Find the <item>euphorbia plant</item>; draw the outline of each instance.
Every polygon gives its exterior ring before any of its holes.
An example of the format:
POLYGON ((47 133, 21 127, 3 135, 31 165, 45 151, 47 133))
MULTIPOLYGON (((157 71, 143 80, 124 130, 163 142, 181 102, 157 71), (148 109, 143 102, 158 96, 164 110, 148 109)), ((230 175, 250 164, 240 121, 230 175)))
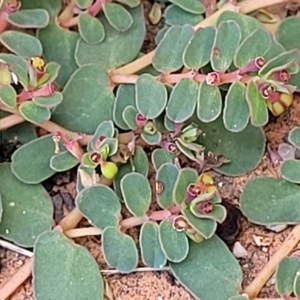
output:
MULTIPOLYGON (((190 21, 172 26, 156 37, 158 45, 153 56, 140 53, 145 34, 144 15, 139 1, 68 1, 52 0, 51 5, 46 1, 22 0, 20 6, 16 1, 16 12, 3 15, 3 26, 0 41, 11 53, 0 53, 0 110, 11 114, 0 119, 5 139, 19 138, 24 144, 12 155, 12 163, 0 163, 0 170, 4 177, 0 184, 1 205, 0 210, 0 236, 24 247, 34 247, 33 281, 36 299, 47 299, 51 293, 55 299, 83 296, 92 299, 103 299, 103 282, 94 259, 84 248, 70 243, 64 235, 66 221, 55 227, 52 220, 53 206, 41 183, 56 173, 76 168, 76 208, 70 215, 72 226, 76 226, 83 215, 94 227, 83 228, 80 235, 101 234, 101 249, 108 265, 126 273, 134 270, 138 262, 138 253, 135 241, 127 233, 128 228, 139 227, 139 242, 143 264, 160 269, 167 264, 178 279, 196 297, 203 299, 228 299, 239 292, 242 275, 239 266, 224 244, 215 234, 217 223, 221 224, 227 216, 210 169, 232 176, 244 174, 257 166, 263 154, 265 139, 261 127, 268 122, 268 108, 276 117, 291 105, 294 91, 299 91, 299 45, 285 38, 283 32, 299 21, 292 18, 281 24, 275 38, 256 19, 233 12, 219 12, 213 23, 195 30, 190 21), (40 28, 35 36, 14 30, 4 30, 10 19, 18 20, 25 28, 39 11, 44 22, 37 22, 30 28, 40 28), (47 134, 38 137, 32 125, 46 129, 47 134), (151 163, 156 173, 151 177, 147 152, 151 152, 151 163), (126 219, 121 212, 122 205, 132 216, 126 219), (215 269, 215 273, 207 274, 207 269, 215 269), (65 276, 65 283, 57 274, 65 276), (212 285, 218 279, 218 288, 212 285)), ((256 203, 249 204, 249 189, 245 188, 241 202, 242 211, 254 222, 262 224, 298 222, 298 215, 288 216, 276 211, 266 220, 264 211, 257 214, 256 203)), ((166 11, 169 17, 171 9, 185 21, 193 14, 200 19, 208 4, 203 5, 197 0, 173 1, 166 11)), ((280 184, 286 189, 276 199, 289 191, 296 197, 282 197, 294 203, 298 192, 292 183, 267 182, 268 192, 280 184)), ((225 10, 236 10, 233 5, 225 5, 225 10)), ((1 7, 4 13, 10 2, 1 7)), ((71 238, 73 233, 67 231, 66 235, 71 238)), ((264 186, 259 180, 253 184, 264 186)))

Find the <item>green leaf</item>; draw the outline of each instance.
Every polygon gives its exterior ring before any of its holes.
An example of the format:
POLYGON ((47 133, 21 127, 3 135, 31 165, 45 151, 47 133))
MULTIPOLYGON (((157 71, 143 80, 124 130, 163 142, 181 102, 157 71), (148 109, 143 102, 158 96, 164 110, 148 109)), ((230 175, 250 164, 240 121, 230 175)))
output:
POLYGON ((241 30, 237 22, 233 21, 225 21, 218 24, 217 32, 213 49, 211 53, 211 62, 212 68, 216 71, 223 73, 229 68, 232 63, 236 49, 241 41, 241 30))
POLYGON ((270 34, 266 29, 262 28, 257 28, 246 38, 243 41, 236 50, 236 54, 234 58, 234 62, 235 66, 240 68, 245 66, 252 60, 258 57, 263 57, 267 53, 271 46, 272 38, 270 34))
POLYGON ((225 99, 225 103, 223 115, 223 119, 224 125, 226 129, 232 132, 239 132, 245 129, 249 121, 249 109, 248 104, 246 100, 245 95, 246 88, 244 84, 240 82, 234 82, 230 87, 226 95, 225 99))
POLYGON ((30 101, 24 101, 19 107, 19 111, 22 116, 28 121, 35 124, 40 124, 50 119, 51 115, 49 108, 36 105, 34 102, 30 101))
POLYGON ((290 50, 295 48, 299 50, 300 50, 300 43, 299 39, 300 33, 300 21, 298 17, 294 16, 290 16, 281 21, 277 29, 276 36, 277 40, 283 45, 286 50, 290 50))
POLYGON ((121 232, 115 227, 107 227, 104 231, 102 235, 102 243, 101 247, 105 260, 109 266, 118 269, 122 273, 129 273, 135 269, 138 263, 138 252, 134 240, 129 236, 121 232))
POLYGON ((173 25, 177 25, 182 26, 188 24, 192 25, 193 26, 197 24, 201 21, 203 20, 203 16, 200 14, 195 14, 188 12, 184 10, 178 6, 173 4, 170 4, 165 10, 164 15, 165 19, 165 23, 172 26, 173 25))
POLYGON ((300 191, 298 186, 285 180, 276 178, 259 177, 249 181, 246 185, 240 198, 241 209, 244 215, 252 222, 256 224, 272 225, 273 224, 294 224, 300 221, 300 205, 299 201, 300 191))
POLYGON ((183 217, 184 216, 187 220, 188 222, 192 227, 194 229, 206 239, 207 239, 211 238, 214 234, 217 228, 217 224, 215 220, 206 218, 207 219, 202 218, 199 218, 192 214, 190 210, 186 208, 182 210, 183 217))
POLYGON ((118 4, 114 3, 104 3, 102 6, 104 14, 107 19, 109 23, 114 29, 118 31, 123 32, 127 31, 132 25, 133 23, 133 19, 131 15, 125 8, 118 4))
POLYGON ((139 240, 141 249, 141 254, 143 262, 146 265, 153 268, 162 268, 166 263, 166 258, 161 248, 159 240, 159 225, 155 222, 146 222, 141 227, 139 240))
POLYGON ((190 240, 189 253, 186 259, 180 263, 169 263, 173 274, 186 289, 195 297, 202 300, 210 300, 214 299, 223 300, 228 300, 228 298, 237 294, 240 290, 242 279, 242 270, 237 261, 224 243, 215 235, 211 238, 198 244, 190 240), (214 283, 218 281, 218 285, 214 283))
POLYGON ((300 268, 300 262, 298 258, 294 257, 286 257, 281 260, 281 261, 277 267, 276 274, 275 273, 276 278, 275 287, 277 292, 282 296, 286 297, 292 294, 293 292, 294 279, 297 273, 300 268))
POLYGON ((300 149, 300 127, 295 127, 289 132, 288 139, 289 143, 290 143, 297 148, 300 149))
POLYGON ((145 215, 149 208, 151 203, 151 188, 149 183, 146 177, 139 173, 129 173, 124 176, 121 181, 121 189, 124 201, 127 207, 131 214, 135 216, 141 217, 145 215))
POLYGON ((270 48, 264 56, 265 60, 268 61, 277 56, 283 52, 285 52, 285 49, 273 36, 272 41, 270 47, 270 48))
POLYGON ((194 35, 190 41, 183 54, 183 60, 184 66, 190 69, 198 69, 206 65, 210 62, 212 49, 213 48, 216 32, 216 28, 209 26, 208 27, 200 28, 194 33, 194 35))
POLYGON ((94 45, 87 44, 82 40, 78 40, 75 56, 76 61, 79 66, 82 66, 89 63, 96 64, 104 70, 115 69, 130 62, 136 58, 142 46, 145 34, 144 16, 141 5, 133 9, 130 9, 130 13, 133 19, 133 23, 130 29, 124 32, 116 31, 112 26, 111 27, 102 13, 99 18, 105 29, 105 39, 100 44, 94 45))
POLYGON ((239 26, 241 30, 241 41, 242 41, 254 31, 255 29, 260 28, 264 28, 262 23, 260 22, 255 18, 242 14, 235 12, 228 11, 224 11, 219 17, 217 21, 217 25, 218 27, 220 23, 224 21, 235 21, 239 26))
POLYGON ((17 101, 17 97, 15 89, 10 85, 3 85, 1 86, 0 87, 0 100, 4 105, 8 107, 13 108, 16 106, 17 101))
POLYGON ((206 123, 211 122, 215 120, 220 116, 222 109, 222 97, 219 89, 218 86, 213 86, 209 85, 204 81, 200 84, 198 92, 197 111, 197 115, 198 117, 201 121, 206 123))
POLYGON ((231 297, 227 300, 249 300, 249 297, 241 295, 237 295, 235 296, 231 297))
POLYGON ((62 126, 76 132, 83 132, 89 134, 93 134, 96 129, 98 124, 106 120, 111 120, 113 107, 114 97, 109 85, 109 78, 106 72, 103 71, 98 67, 94 65, 86 65, 75 71, 66 85, 63 91, 63 102, 55 108, 52 114, 52 120, 62 126), (68 114, 64 113, 68 110, 68 114))
POLYGON ((180 262, 184 260, 187 256, 189 251, 189 246, 188 239, 186 235, 183 231, 180 232, 175 230, 169 220, 163 220, 159 226, 159 240, 163 251, 167 259, 171 262, 180 262))
POLYGON ((185 121, 193 115, 196 106, 198 90, 198 84, 193 80, 188 78, 184 78, 178 82, 172 90, 166 109, 166 114, 169 119, 176 123, 180 123, 185 121), (185 99, 185 101, 181 100, 185 99))
POLYGON ((182 204, 185 200, 186 195, 186 191, 189 185, 189 184, 194 183, 197 181, 198 175, 196 170, 194 169, 188 168, 184 168, 179 170, 173 193, 173 198, 174 202, 178 204, 182 204))
POLYGON ((167 91, 164 85, 156 80, 154 77, 148 74, 144 74, 139 77, 136 83, 136 90, 135 88, 136 96, 136 105, 139 112, 149 119, 153 119, 159 116, 163 111, 167 103, 167 91))
POLYGON ((247 86, 246 91, 246 98, 248 105, 250 113, 250 120, 252 125, 257 127, 261 127, 265 125, 268 121, 268 112, 267 108, 266 101, 261 95, 258 88, 257 84, 252 80, 247 86))
POLYGON ((17 149, 12 156, 12 171, 17 178, 22 181, 29 184, 35 184, 39 183, 52 176, 56 172, 50 168, 49 162, 54 153, 55 147, 54 143, 52 139, 53 134, 50 134, 31 141, 17 149))
POLYGON ((105 31, 103 25, 100 20, 96 18, 91 16, 87 13, 81 13, 79 17, 78 27, 81 38, 87 43, 90 44, 97 44, 103 41, 105 37, 105 31))
POLYGON ((0 59, 8 63, 12 69, 13 70, 14 70, 13 66, 17 65, 23 69, 26 73, 28 70, 28 65, 27 60, 17 55, 9 53, 0 53, 0 59))
POLYGON ((168 209, 169 208, 174 204, 173 199, 173 192, 174 188, 177 178, 179 170, 178 169, 172 162, 168 162, 163 164, 162 164, 157 171, 155 181, 156 179, 156 195, 157 201, 160 207, 164 209, 168 209))
POLYGON ((49 22, 49 16, 48 12, 44 9, 40 9, 36 8, 37 9, 20 10, 8 15, 8 22, 17 27, 24 28, 43 28, 47 26, 49 22))
POLYGON ((133 8, 139 5, 140 5, 140 0, 116 0, 116 2, 127 5, 128 7, 133 8))
POLYGON ((230 176, 240 176, 256 168, 262 158, 265 148, 265 135, 261 128, 256 128, 249 124, 244 130, 238 133, 233 133, 229 131, 224 127, 222 117, 211 123, 203 123, 196 119, 193 120, 203 132, 196 142, 205 147, 206 151, 218 152, 223 154, 230 162, 225 164, 215 170, 221 173, 230 176))
POLYGON ((81 9, 86 9, 93 4, 93 0, 75 0, 77 6, 81 9))
POLYGON ((122 117, 122 118, 126 124, 128 128, 132 130, 137 130, 136 117, 138 113, 137 108, 136 110, 135 106, 128 106, 123 110, 122 117))
POLYGON ((7 163, 2 163, 0 166, 1 179, 0 184, 0 190, 3 209, 2 220, 0 224, 0 236, 21 246, 28 247, 32 247, 38 235, 45 231, 50 229, 53 224, 52 218, 53 212, 53 208, 51 198, 41 184, 29 185, 25 184, 18 180, 11 171, 11 164, 7 163))
POLYGON ((63 172, 71 169, 77 165, 79 164, 79 163, 78 159, 73 156, 69 151, 64 151, 57 154, 56 154, 50 158, 50 166, 54 171, 59 172, 63 172))
POLYGON ((0 195, 0 222, 1 224, 3 210, 2 199, 1 193, 0 195))
POLYGON ((58 15, 61 10, 62 6, 62 4, 61 0, 51 0, 51 2, 47 1, 35 0, 22 0, 21 10, 26 9, 38 9, 36 8, 44 9, 46 10, 52 19, 53 19, 58 15))
POLYGON ((299 297, 300 293, 300 280, 299 269, 294 279, 293 288, 293 293, 297 296, 299 297))
POLYGON ((284 160, 280 167, 280 170, 283 178, 291 182, 296 183, 300 183, 300 161, 296 159, 294 159, 284 160))
POLYGON ((168 1, 178 6, 184 10, 195 14, 203 14, 205 11, 205 7, 200 1, 196 0, 187 0, 183 1, 179 0, 170 0, 168 1))
POLYGON ((118 88, 117 92, 116 93, 116 98, 114 103, 113 114, 113 119, 115 124, 120 128, 124 130, 126 130, 130 129, 127 124, 123 118, 123 112, 127 106, 131 106, 135 107, 135 85, 131 84, 121 84, 118 88))
POLYGON ((163 73, 170 73, 175 71, 179 69, 183 66, 183 62, 182 57, 187 44, 191 39, 194 33, 193 27, 189 24, 182 26, 172 26, 164 35, 164 36, 157 46, 152 62, 155 69, 163 73))
POLYGON ((51 108, 52 108, 58 105, 62 102, 63 98, 63 96, 60 92, 56 92, 56 90, 52 95, 45 97, 36 97, 32 98, 32 102, 38 106, 42 107, 51 108))
MULTIPOLYGON (((37 138, 37 134, 35 129, 32 124, 31 124, 27 122, 22 123, 9 128, 2 131, 0 131, 1 138, 3 141, 6 140, 12 140, 16 139, 18 141, 22 144, 24 144, 32 140, 37 138)), ((0 125, 1 123, 1 118, 6 116, 10 114, 3 112, 5 111, 0 111, 0 125)))
POLYGON ((149 145, 160 145, 161 140, 162 136, 160 132, 158 131, 154 134, 150 134, 143 132, 141 134, 141 138, 149 145))
POLYGON ((42 46, 39 40, 33 36, 22 32, 10 30, 7 30, 0 34, 0 40, 3 45, 12 52, 18 55, 23 57, 30 58, 36 56, 42 56, 43 50, 42 46))
POLYGON ((164 149, 156 149, 152 152, 151 157, 152 163, 156 171, 165 163, 173 163, 175 156, 174 154, 164 149))
POLYGON ((103 300, 104 290, 102 277, 97 263, 89 251, 85 247, 75 244, 63 235, 63 233, 56 231, 49 231, 40 235, 37 240, 34 249, 33 278, 33 282, 35 298, 40 300, 61 299, 78 299, 103 300))
POLYGON ((268 61, 259 71, 259 75, 266 75, 267 78, 272 72, 273 72, 284 67, 289 67, 295 62, 297 57, 298 57, 299 60, 299 53, 300 53, 297 49, 293 49, 282 53, 268 61))
POLYGON ((38 85, 39 87, 44 86, 55 81, 58 76, 61 69, 61 67, 58 63, 54 62, 50 62, 46 64, 45 69, 45 73, 49 76, 41 85, 40 81, 38 81, 38 85))
POLYGON ((74 58, 74 54, 76 43, 80 35, 76 32, 63 29, 54 24, 50 24, 45 28, 38 31, 37 35, 43 46, 43 56, 46 62, 54 62, 58 63, 61 67, 60 71, 56 80, 56 82, 60 87, 64 87, 69 78, 78 67, 77 66, 74 58))
POLYGON ((119 199, 115 193, 112 189, 102 184, 98 184, 90 187, 87 187, 80 191, 75 200, 76 201, 76 205, 80 211, 90 222, 92 224, 102 230, 103 230, 109 226, 117 226, 120 218, 121 205, 120 204, 119 199))

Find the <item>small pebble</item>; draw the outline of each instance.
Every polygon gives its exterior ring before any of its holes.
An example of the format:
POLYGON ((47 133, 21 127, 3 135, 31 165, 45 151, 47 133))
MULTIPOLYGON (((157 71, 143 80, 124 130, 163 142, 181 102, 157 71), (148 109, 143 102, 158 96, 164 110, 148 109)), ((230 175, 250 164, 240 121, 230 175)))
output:
POLYGON ((233 247, 233 253, 236 258, 240 258, 247 257, 248 254, 246 249, 242 246, 240 242, 235 242, 234 246, 233 247))

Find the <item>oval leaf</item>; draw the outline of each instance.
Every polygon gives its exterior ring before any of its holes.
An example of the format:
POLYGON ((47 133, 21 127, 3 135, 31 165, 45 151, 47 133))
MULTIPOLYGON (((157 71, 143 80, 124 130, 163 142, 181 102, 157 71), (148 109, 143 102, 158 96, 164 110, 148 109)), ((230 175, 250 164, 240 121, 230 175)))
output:
POLYGON ((202 3, 197 0, 187 0, 183 1, 179 0, 170 0, 169 2, 176 4, 178 6, 184 10, 195 14, 203 14, 205 11, 205 7, 202 3))
POLYGON ((139 77, 136 83, 136 105, 139 112, 149 119, 153 119, 159 116, 163 111, 166 105, 168 96, 167 91, 164 85, 156 80, 154 77, 148 74, 144 74, 139 77))
POLYGON ((290 143, 296 147, 296 148, 300 149, 300 127, 294 127, 289 133, 288 139, 290 143))
POLYGON ((61 104, 56 107, 52 114, 52 120, 62 126, 77 132, 83 132, 87 134, 93 134, 97 127, 102 121, 111 120, 114 96, 109 86, 109 78, 106 72, 103 71, 98 67, 94 65, 87 65, 80 68, 74 72, 63 91, 63 100, 61 104), (68 110, 68 114, 64 113, 68 110))
POLYGON ((35 298, 41 300, 49 300, 49 294, 54 299, 79 299, 102 300, 104 295, 103 280, 97 263, 89 251, 85 248, 72 242, 61 233, 56 231, 48 231, 39 236, 36 242, 34 249, 33 278, 33 282, 35 298))
POLYGON ((184 78, 178 82, 172 90, 166 110, 166 114, 168 118, 172 121, 176 123, 180 123, 185 121, 193 115, 196 106, 198 89, 198 84, 193 80, 188 78, 184 78), (183 98, 186 101, 182 101, 183 98))
POLYGON ((174 188, 177 178, 179 170, 178 169, 174 164, 170 162, 171 163, 165 163, 158 168, 156 175, 156 193, 157 201, 160 207, 166 209, 170 208, 174 203, 173 200, 173 192, 174 188))
POLYGON ((52 95, 45 97, 36 97, 32 98, 32 102, 38 106, 49 108, 52 108, 58 105, 62 102, 63 98, 63 96, 60 92, 56 92, 56 90, 52 95))
POLYGON ((216 36, 215 41, 211 55, 211 62, 212 68, 216 71, 223 73, 229 68, 232 63, 236 49, 241 41, 241 30, 238 24, 234 21, 225 21, 220 23, 218 27, 216 36))
POLYGON ((148 210, 151 203, 151 188, 148 181, 146 177, 139 173, 130 173, 125 175, 121 181, 121 187, 123 198, 127 208, 134 215, 140 217, 144 216, 148 210))
POLYGON ((22 28, 43 28, 47 26, 49 22, 49 16, 48 12, 44 9, 40 9, 36 8, 37 9, 26 9, 20 10, 8 15, 8 21, 13 25, 22 28))
POLYGON ((2 44, 12 52, 22 57, 30 58, 36 56, 42 56, 43 50, 41 43, 38 39, 33 36, 26 33, 21 32, 17 31, 7 30, 0 35, 0 40, 2 44))
POLYGON ((50 162, 50 166, 54 171, 59 172, 63 172, 71 169, 77 165, 79 164, 79 163, 78 159, 73 156, 69 151, 64 151, 51 157, 50 162))
POLYGON ((93 17, 86 13, 82 13, 79 17, 78 27, 80 35, 85 42, 91 44, 97 44, 101 42, 105 37, 105 33, 104 28, 100 20, 94 17, 93 17))
POLYGON ((213 86, 209 85, 204 81, 200 84, 198 93, 197 110, 197 115, 200 120, 207 123, 215 120, 220 116, 222 109, 222 97, 219 89, 217 86, 213 86))
POLYGON ((258 28, 250 34, 239 46, 236 51, 236 54, 234 60, 235 66, 240 68, 245 66, 252 60, 258 57, 264 57, 264 55, 269 49, 271 45, 272 39, 270 33, 266 29, 262 28, 258 28))
POLYGON ((14 174, 18 179, 26 183, 30 184, 34 184, 39 183, 52 176, 56 172, 50 168, 49 162, 52 156, 54 155, 55 147, 54 143, 52 139, 52 134, 50 134, 31 141, 17 149, 12 156, 12 163, 11 167, 14 174))
POLYGON ((252 125, 258 127, 264 126, 268 121, 268 112, 267 108, 266 101, 261 95, 258 88, 257 84, 252 80, 247 86, 246 93, 246 99, 249 107, 250 115, 250 120, 252 125))
POLYGON ((173 163, 175 156, 174 154, 164 149, 156 149, 152 152, 151 156, 151 160, 154 167, 156 171, 165 163, 173 163))
POLYGON ((102 243, 101 247, 105 260, 110 267, 116 268, 122 273, 129 273, 135 269, 137 265, 138 261, 138 252, 134 240, 129 236, 121 232, 115 227, 107 227, 104 231, 102 235, 102 243))
POLYGON ((183 66, 182 56, 187 44, 192 37, 194 32, 192 25, 185 25, 181 27, 179 26, 174 26, 169 29, 164 35, 164 36, 157 46, 152 62, 155 69, 163 73, 170 73, 175 71, 179 69, 183 66))
POLYGON ((114 191, 110 188, 104 185, 100 184, 89 187, 83 189, 77 196, 75 200, 76 201, 76 205, 80 211, 90 222, 92 224, 102 230, 109 226, 117 226, 119 221, 120 215, 121 206, 118 198, 114 191))
POLYGON ((50 229, 53 224, 52 216, 53 214, 53 207, 51 199, 46 190, 40 184, 32 185, 27 185, 18 180, 11 171, 11 165, 8 163, 2 163, 0 166, 1 179, 0 184, 0 192, 3 209, 2 220, 0 224, 0 236, 21 246, 28 247, 32 247, 38 235, 45 231, 50 229))
POLYGON ((249 111, 248 104, 246 100, 245 95, 246 88, 244 84, 240 82, 234 82, 230 87, 226 95, 225 99, 225 103, 223 115, 223 121, 226 129, 232 132, 239 132, 246 128, 249 121, 249 111))
POLYGON ((209 26, 204 28, 200 28, 195 32, 193 37, 183 53, 183 58, 184 66, 190 69, 198 69, 206 65, 210 61, 212 49, 213 48, 216 32, 216 28, 209 26))
POLYGON ((144 132, 141 134, 141 138, 149 145, 160 145, 161 140, 162 136, 160 132, 158 131, 154 134, 149 134, 144 132))
POLYGON ((130 14, 125 8, 118 4, 114 3, 104 3, 102 6, 105 16, 112 27, 117 30, 121 32, 127 31, 132 25, 133 24, 133 20, 130 14))
POLYGON ((289 296, 293 293, 294 277, 295 279, 297 273, 300 268, 300 262, 298 258, 294 257, 284 257, 280 262, 277 268, 275 276, 276 280, 276 284, 275 286, 276 290, 280 295, 285 297, 289 296))
POLYGON ((163 251, 168 260, 172 262, 180 262, 184 260, 188 254, 189 250, 189 246, 188 239, 186 235, 183 231, 180 232, 175 230, 169 220, 163 220, 159 226, 159 240, 163 251))
POLYGON ((22 116, 27 120, 32 123, 36 124, 40 124, 50 119, 51 115, 51 114, 50 110, 46 107, 41 107, 30 101, 27 101, 22 103, 19 107, 19 111, 22 116))
POLYGON ((139 240, 141 249, 141 254, 143 263, 150 267, 155 268, 162 268, 166 263, 166 258, 161 248, 159 240, 159 231, 158 233, 159 227, 156 222, 146 222, 141 227, 139 240))
POLYGON ((300 203, 299 201, 300 191, 298 186, 285 180, 276 178, 259 177, 252 180, 248 181, 240 198, 241 209, 244 215, 252 222, 256 224, 270 225, 277 224, 294 224, 300 221, 300 203))
POLYGON ((198 299, 205 300, 213 300, 211 299, 225 300, 239 293, 242 280, 242 270, 237 261, 224 243, 215 235, 211 238, 198 244, 190 240, 189 253, 186 259, 180 263, 170 263, 171 270, 174 275, 181 284, 198 299), (213 284, 218 281, 218 284, 213 284))
POLYGON ((3 85, 1 86, 0 87, 0 101, 5 105, 8 107, 13 108, 16 106, 17 98, 16 92, 14 88, 10 85, 3 85))
POLYGON ((285 160, 281 165, 280 170, 283 178, 291 182, 296 183, 300 183, 300 161, 296 159, 288 159, 290 160, 285 160))

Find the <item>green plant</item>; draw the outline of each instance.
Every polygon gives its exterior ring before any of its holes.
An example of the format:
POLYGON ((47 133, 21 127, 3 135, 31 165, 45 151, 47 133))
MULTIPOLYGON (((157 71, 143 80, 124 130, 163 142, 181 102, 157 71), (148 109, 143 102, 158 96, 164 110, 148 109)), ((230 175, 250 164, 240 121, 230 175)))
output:
MULTIPOLYGON (((242 274, 240 267, 225 245, 215 234, 217 223, 222 223, 227 218, 220 194, 209 171, 214 170, 229 176, 242 175, 258 166, 264 152, 265 138, 261 127, 268 122, 268 108, 276 117, 291 105, 294 91, 300 91, 299 80, 300 46, 283 33, 300 22, 292 17, 282 22, 274 38, 257 19, 234 12, 235 6, 226 3, 212 18, 213 22, 195 30, 192 26, 201 20, 206 6, 198 1, 172 1, 166 10, 166 21, 171 26, 158 34, 156 52, 145 55, 140 52, 145 35, 144 15, 139 0, 97 1, 71 0, 66 4, 59 0, 51 1, 24 0, 2 2, 0 24, 0 41, 11 53, 0 53, 0 109, 3 113, 0 125, 4 139, 11 140, 16 136, 23 145, 13 153, 11 162, 1 162, 0 167, 2 178, 0 184, 0 236, 24 247, 34 247, 33 282, 36 299, 58 299, 62 296, 66 299, 103 299, 104 288, 102 278, 91 254, 83 247, 70 243, 66 237, 79 236, 70 232, 84 216, 92 226, 83 229, 79 235, 101 234, 101 249, 108 265, 125 274, 136 269, 138 262, 138 251, 134 239, 125 232, 131 227, 140 227, 139 242, 143 264, 158 270, 168 265, 173 274, 195 297, 203 299, 233 299, 240 289, 242 274), (59 224, 52 223, 53 208, 49 197, 41 183, 58 172, 63 172, 74 168, 77 170, 75 210, 59 224), (25 28, 38 28, 36 35, 14 30, 5 30, 9 23, 25 28), (151 177, 145 144, 151 151, 151 162, 156 174, 151 177), (37 136, 34 125, 47 131, 47 135, 37 136), (122 205, 132 216, 124 219, 121 210, 122 205), (174 19, 181 15, 181 24, 175 24, 168 20, 174 19), (190 167, 183 167, 182 158, 188 161, 190 167), (217 280, 218 288, 211 288, 211 284, 217 280), (216 270, 207 275, 206 268, 216 270), (199 276, 205 278, 199 285, 199 276), (188 21, 192 13, 194 22, 188 21)), ((241 198, 241 210, 252 222, 268 225, 299 222, 297 207, 298 189, 294 184, 277 180, 258 179, 248 183, 241 198), (253 201, 252 193, 256 187, 269 187, 261 193, 261 198, 267 198, 269 192, 279 186, 283 187, 277 198, 289 200, 290 207, 276 202, 269 218, 257 208, 262 203, 253 201)), ((265 209, 271 204, 264 201, 265 209)), ((296 29, 294 38, 300 36, 296 29)))

